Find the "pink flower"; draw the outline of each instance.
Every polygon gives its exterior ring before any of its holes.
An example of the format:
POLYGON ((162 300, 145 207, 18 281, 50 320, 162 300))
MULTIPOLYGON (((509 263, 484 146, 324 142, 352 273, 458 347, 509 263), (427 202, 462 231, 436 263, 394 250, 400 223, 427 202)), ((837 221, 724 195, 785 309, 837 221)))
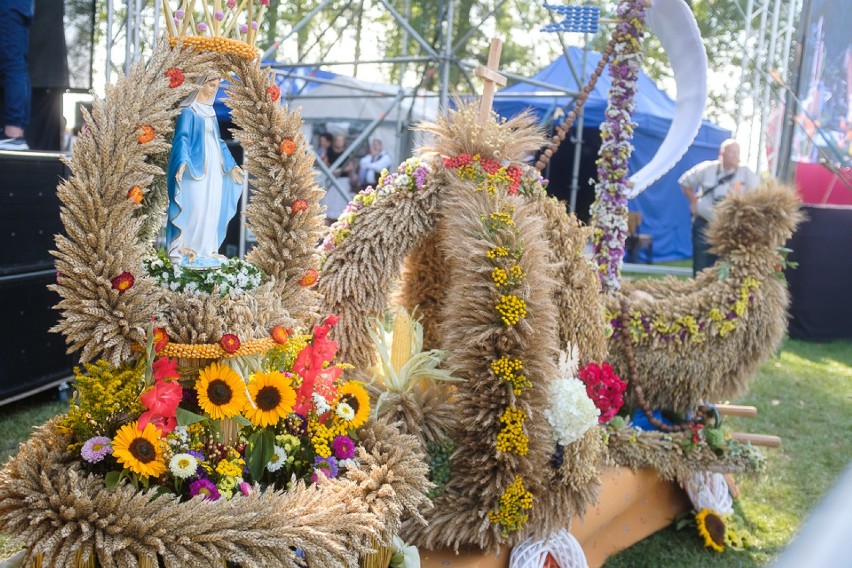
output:
POLYGON ((156 381, 169 378, 174 378, 179 379, 180 375, 177 369, 177 359, 170 359, 166 357, 157 358, 152 365, 153 375, 154 380, 156 381))
POLYGON ((609 422, 617 413, 623 405, 623 398, 622 394, 626 388, 626 383, 617 376, 610 365, 606 363, 599 365, 595 363, 589 363, 580 369, 578 375, 586 386, 587 394, 601 412, 599 419, 600 424, 609 422))
POLYGON ((335 456, 338 460, 343 460, 352 458, 355 454, 355 448, 354 443, 349 436, 342 435, 334 438, 331 445, 333 451, 335 456))
POLYGON ((226 4, 229 8, 233 8, 236 6, 237 2, 237 0, 227 0, 226 4))
POLYGON ((214 18, 218 21, 222 21, 224 18, 224 13, 220 11, 218 11, 214 13, 214 18))
POLYGON ((205 500, 216 501, 221 497, 218 488, 209 479, 198 479, 190 484, 190 495, 194 497, 201 494, 205 500))
POLYGON ((253 30, 257 30, 259 26, 257 21, 252 21, 251 24, 251 26, 253 30))
POLYGON ((248 31, 248 27, 246 24, 242 24, 239 26, 239 30, 241 34, 245 35, 248 31))
POLYGON ((238 486, 242 495, 247 496, 251 495, 254 491, 253 488, 250 483, 243 481, 238 486))
POLYGON ((140 400, 145 406, 150 411, 157 415, 170 416, 174 415, 177 407, 182 400, 183 392, 181 387, 177 382, 173 381, 158 380, 147 392, 140 396, 140 400))
POLYGON ((138 426, 141 432, 148 423, 152 423, 161 432, 163 436, 173 431, 177 426, 176 416, 172 413, 171 415, 161 415, 150 410, 140 415, 138 422, 138 426))
POLYGON ((206 23, 202 22, 196 25, 196 27, 198 32, 203 33, 207 31, 208 27, 206 23))
POLYGON ((185 14, 184 10, 179 10, 174 11, 174 16, 176 20, 181 20, 184 18, 185 14))
POLYGON ((111 439, 103 436, 96 436, 86 441, 81 450, 81 457, 86 461, 90 463, 99 463, 108 454, 112 454, 111 439))

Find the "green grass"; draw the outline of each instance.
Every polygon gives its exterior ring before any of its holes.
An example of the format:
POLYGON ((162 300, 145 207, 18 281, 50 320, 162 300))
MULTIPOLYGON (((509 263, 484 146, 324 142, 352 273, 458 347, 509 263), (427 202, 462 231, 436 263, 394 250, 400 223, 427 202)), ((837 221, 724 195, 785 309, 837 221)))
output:
POLYGON ((719 554, 705 549, 693 526, 679 531, 670 526, 608 560, 606 568, 655 566, 676 567, 755 567, 768 565, 783 551, 809 513, 852 460, 852 348, 851 342, 819 344, 787 340, 778 356, 764 363, 751 385, 750 393, 735 403, 756 406, 759 414, 755 419, 730 419, 725 422, 733 431, 773 434, 782 437, 782 448, 761 450, 767 459, 765 471, 757 478, 739 476, 738 481, 742 491, 741 505, 750 530, 757 541, 755 546, 743 551, 729 551, 719 554))
MULTIPOLYGON (((734 402, 758 407, 758 416, 754 419, 728 419, 727 424, 735 431, 773 434, 783 437, 782 448, 762 450, 767 459, 766 471, 758 478, 739 477, 742 509, 756 542, 752 548, 718 554, 705 549, 693 526, 678 532, 670 526, 608 560, 606 568, 679 567, 755 567, 768 565, 783 551, 803 521, 852 459, 852 345, 852 341, 821 344, 787 340, 778 355, 764 364, 753 381, 748 395, 734 402)), ((53 401, 43 395, 19 404, 0 407, 0 460, 4 461, 16 452, 18 444, 29 436, 33 428, 66 409, 67 403, 53 401)), ((13 551, 4 548, 7 539, 0 535, 0 558, 13 551)))

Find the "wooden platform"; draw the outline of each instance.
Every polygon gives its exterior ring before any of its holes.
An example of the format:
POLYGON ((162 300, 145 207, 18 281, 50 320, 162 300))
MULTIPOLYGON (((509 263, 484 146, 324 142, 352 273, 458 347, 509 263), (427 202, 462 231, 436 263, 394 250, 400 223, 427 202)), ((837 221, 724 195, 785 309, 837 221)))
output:
MULTIPOLYGON (((601 566, 608 557, 638 542, 669 525, 678 515, 691 507, 688 498, 678 485, 661 480, 655 470, 645 469, 635 471, 623 467, 606 471, 602 476, 602 488, 598 504, 588 510, 585 519, 575 519, 570 530, 582 545, 591 568, 601 566)), ((420 551, 422 568, 508 568, 510 549, 504 548, 497 553, 491 552, 486 554, 478 550, 463 550, 457 555, 452 550, 420 551)))

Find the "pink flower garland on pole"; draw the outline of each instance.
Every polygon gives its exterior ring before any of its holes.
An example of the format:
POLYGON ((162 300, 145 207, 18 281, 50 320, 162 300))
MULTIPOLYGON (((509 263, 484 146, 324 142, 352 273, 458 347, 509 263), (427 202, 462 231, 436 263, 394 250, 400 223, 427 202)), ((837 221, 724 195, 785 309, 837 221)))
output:
POLYGON ((600 128, 602 141, 597 162, 598 182, 596 188, 596 200, 592 207, 592 224, 594 228, 594 245, 595 261, 603 290, 607 292, 614 292, 620 288, 620 275, 624 252, 624 245, 627 235, 627 211, 626 184, 628 176, 628 162, 633 149, 631 142, 635 125, 631 119, 635 106, 635 96, 642 58, 641 47, 646 8, 644 0, 620 0, 617 9, 618 23, 614 32, 615 46, 609 72, 612 79, 605 119, 600 128))

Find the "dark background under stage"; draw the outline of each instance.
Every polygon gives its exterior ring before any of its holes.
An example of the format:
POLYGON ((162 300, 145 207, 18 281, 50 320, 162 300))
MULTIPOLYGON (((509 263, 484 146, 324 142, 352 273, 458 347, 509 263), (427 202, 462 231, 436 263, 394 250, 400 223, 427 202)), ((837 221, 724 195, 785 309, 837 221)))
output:
POLYGON ((787 247, 793 250, 789 259, 799 263, 798 268, 786 271, 791 297, 789 336, 796 339, 822 341, 852 338, 852 245, 852 208, 814 206, 808 205, 803 208, 808 218, 795 233, 787 247))

